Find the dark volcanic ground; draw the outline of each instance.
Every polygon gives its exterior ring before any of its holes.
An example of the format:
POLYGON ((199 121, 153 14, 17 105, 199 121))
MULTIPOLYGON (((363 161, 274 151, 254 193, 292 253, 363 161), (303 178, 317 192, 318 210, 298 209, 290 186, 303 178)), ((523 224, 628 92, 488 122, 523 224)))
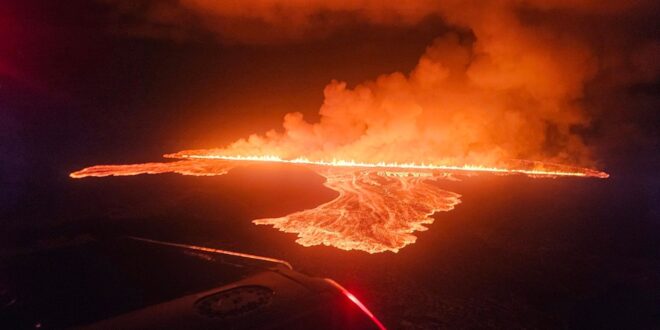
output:
POLYGON ((418 242, 396 253, 368 254, 356 251, 347 252, 330 247, 302 247, 294 242, 296 236, 280 232, 268 226, 255 226, 249 221, 254 218, 278 216, 300 209, 312 207, 333 198, 334 193, 320 185, 324 179, 303 168, 260 165, 235 169, 226 176, 206 178, 169 175, 73 180, 65 177, 54 178, 41 190, 28 195, 26 201, 6 215, 2 240, 3 256, 10 255, 22 247, 52 245, 87 234, 115 236, 125 234, 231 249, 286 259, 297 269, 311 275, 335 278, 356 294, 390 327, 420 329, 483 327, 583 328, 588 327, 647 328, 660 326, 660 251, 657 244, 660 232, 653 182, 642 182, 613 174, 612 179, 535 179, 518 176, 507 177, 487 175, 465 179, 461 182, 440 181, 442 187, 463 195, 462 202, 454 211, 438 213, 428 231, 417 233, 418 242))

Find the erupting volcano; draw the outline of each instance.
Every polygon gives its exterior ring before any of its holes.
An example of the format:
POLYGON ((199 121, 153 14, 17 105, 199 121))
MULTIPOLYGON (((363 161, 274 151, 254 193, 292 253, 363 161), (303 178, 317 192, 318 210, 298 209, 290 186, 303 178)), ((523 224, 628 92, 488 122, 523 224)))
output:
MULTIPOLYGON (((508 175, 515 174, 536 177, 584 177, 607 178, 609 174, 584 167, 594 167, 593 153, 580 133, 591 123, 582 101, 586 83, 594 77, 600 66, 587 42, 574 33, 560 33, 545 24, 531 24, 521 12, 521 3, 514 1, 485 1, 478 6, 454 1, 422 1, 409 7, 396 2, 283 2, 275 1, 278 5, 270 7, 269 2, 246 2, 244 10, 214 2, 182 3, 183 9, 225 19, 261 19, 285 40, 306 37, 321 14, 348 11, 375 23, 409 24, 440 13, 448 29, 432 42, 409 73, 394 72, 354 85, 335 80, 326 85, 318 121, 308 121, 300 111, 285 114, 281 130, 271 130, 239 139, 221 149, 189 150, 167 155, 174 162, 94 166, 70 174, 75 178, 175 172, 186 175, 223 175, 233 167, 250 162, 275 162, 307 167, 326 178, 326 186, 340 194, 334 200, 314 208, 279 218, 254 220, 258 224, 269 224, 283 231, 297 234, 299 243, 306 246, 324 244, 348 250, 355 249, 369 252, 396 251, 416 240, 413 232, 426 229, 434 212, 451 210, 459 201, 459 195, 440 189, 438 179, 455 179, 463 175, 489 174, 508 175), (282 17, 282 7, 299 15, 282 17)), ((255 40, 251 34, 231 34, 242 29, 208 23, 218 34, 255 40)), ((560 9, 569 4, 538 4, 539 10, 560 9)))

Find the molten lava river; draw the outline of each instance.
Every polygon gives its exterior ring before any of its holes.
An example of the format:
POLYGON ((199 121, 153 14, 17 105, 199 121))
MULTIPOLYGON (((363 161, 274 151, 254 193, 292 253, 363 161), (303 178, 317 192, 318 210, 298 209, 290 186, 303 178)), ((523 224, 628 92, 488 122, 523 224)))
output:
POLYGON ((301 211, 278 218, 255 219, 254 224, 271 225, 284 232, 297 234, 298 238, 296 242, 304 246, 326 245, 345 250, 360 250, 372 253, 390 251, 394 252, 416 241, 415 231, 428 230, 425 225, 433 223, 432 213, 443 211, 451 211, 460 201, 460 195, 440 189, 435 182, 439 180, 457 180, 459 174, 473 175, 484 172, 506 175, 512 174, 552 178, 562 176, 607 178, 609 174, 589 169, 558 165, 519 161, 515 167, 496 168, 476 166, 451 166, 386 163, 363 163, 348 161, 311 161, 303 158, 288 160, 270 156, 222 156, 202 154, 177 153, 166 157, 181 159, 172 162, 119 165, 101 165, 89 167, 70 174, 72 178, 138 175, 147 174, 174 173, 197 176, 214 176, 226 174, 233 168, 249 162, 267 162, 288 163, 306 166, 326 178, 325 186, 339 193, 338 197, 315 208, 301 211))

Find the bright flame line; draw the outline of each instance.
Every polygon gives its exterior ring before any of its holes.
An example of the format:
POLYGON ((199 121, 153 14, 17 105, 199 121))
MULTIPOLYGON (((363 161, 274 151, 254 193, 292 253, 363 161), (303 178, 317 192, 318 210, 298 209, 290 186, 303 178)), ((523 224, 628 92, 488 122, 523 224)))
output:
POLYGON ((455 171, 484 172, 492 173, 519 174, 543 176, 562 176, 589 177, 608 178, 609 174, 595 170, 587 169, 583 172, 558 171, 517 169, 511 169, 473 165, 465 165, 461 166, 407 163, 387 163, 383 162, 371 163, 342 160, 324 161, 316 161, 301 157, 293 159, 286 159, 276 156, 235 156, 213 155, 182 155, 172 154, 164 157, 175 158, 204 159, 212 159, 232 161, 245 161, 298 164, 338 167, 375 168, 392 169, 434 170, 455 171))

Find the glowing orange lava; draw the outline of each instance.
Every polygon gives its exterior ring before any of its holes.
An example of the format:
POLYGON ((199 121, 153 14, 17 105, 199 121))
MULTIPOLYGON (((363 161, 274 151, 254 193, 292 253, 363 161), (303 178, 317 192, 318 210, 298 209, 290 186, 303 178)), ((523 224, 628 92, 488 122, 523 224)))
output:
POLYGON ((296 242, 304 246, 325 245, 332 246, 345 250, 361 250, 373 253, 388 251, 397 252, 401 248, 416 241, 413 232, 427 230, 424 224, 431 224, 434 220, 429 216, 438 211, 451 211, 459 202, 460 195, 443 190, 431 183, 436 178, 407 175, 388 175, 380 172, 341 170, 326 170, 318 173, 327 178, 324 186, 339 192, 339 196, 331 201, 314 208, 298 212, 279 218, 259 219, 253 222, 257 224, 272 225, 281 231, 298 234, 298 238, 296 242))
POLYGON ((455 166, 430 164, 372 163, 339 160, 327 161, 314 161, 303 158, 285 159, 274 156, 231 156, 184 152, 165 156, 182 159, 174 162, 121 165, 101 165, 89 167, 70 174, 72 178, 115 176, 126 176, 144 174, 177 173, 184 175, 203 176, 223 175, 238 165, 251 162, 268 162, 294 164, 306 166, 326 178, 325 186, 337 192, 340 196, 315 208, 297 212, 277 218, 256 219, 252 222, 261 225, 271 225, 284 232, 297 234, 298 238, 296 242, 304 246, 326 245, 345 250, 358 250, 374 253, 389 251, 396 252, 417 239, 413 232, 427 230, 426 226, 434 221, 431 215, 439 211, 450 211, 460 202, 458 194, 440 189, 435 181, 442 179, 456 180, 451 173, 460 173, 471 175, 482 173, 492 173, 502 175, 526 175, 534 177, 585 177, 608 178, 608 173, 576 167, 525 161, 515 161, 516 167, 455 166))
POLYGON ((71 173, 70 177, 75 178, 94 177, 117 176, 128 176, 146 174, 179 173, 177 174, 196 176, 210 176, 226 174, 233 166, 229 163, 225 162, 198 160, 189 161, 181 161, 162 163, 149 163, 121 165, 100 165, 89 167, 79 171, 71 173))

